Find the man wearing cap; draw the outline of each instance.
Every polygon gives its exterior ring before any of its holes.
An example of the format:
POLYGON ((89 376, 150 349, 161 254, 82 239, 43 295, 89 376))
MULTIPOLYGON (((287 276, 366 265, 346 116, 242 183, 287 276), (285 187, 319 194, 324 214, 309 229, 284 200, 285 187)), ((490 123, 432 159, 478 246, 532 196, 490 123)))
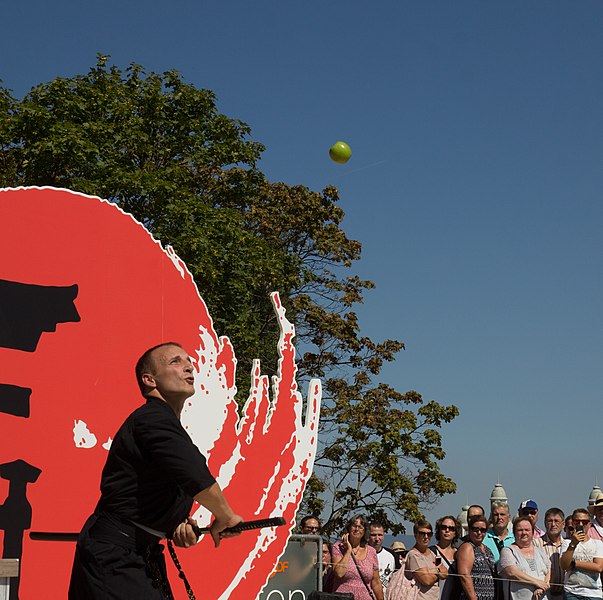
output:
POLYGON ((540 547, 542 546, 542 538, 546 532, 537 526, 538 514, 538 507, 535 501, 531 499, 528 499, 521 502, 518 512, 519 516, 526 516, 532 523, 534 530, 534 545, 540 547))
POLYGON ((600 540, 598 541, 603 541, 603 493, 599 493, 595 499, 593 504, 588 507, 589 513, 594 516, 591 526, 588 531, 590 538, 600 540))
POLYGON ((368 544, 374 548, 377 554, 379 566, 379 572, 383 588, 385 590, 394 571, 398 570, 400 567, 398 556, 388 548, 383 547, 384 535, 384 527, 380 522, 372 521, 369 526, 369 533, 368 544))

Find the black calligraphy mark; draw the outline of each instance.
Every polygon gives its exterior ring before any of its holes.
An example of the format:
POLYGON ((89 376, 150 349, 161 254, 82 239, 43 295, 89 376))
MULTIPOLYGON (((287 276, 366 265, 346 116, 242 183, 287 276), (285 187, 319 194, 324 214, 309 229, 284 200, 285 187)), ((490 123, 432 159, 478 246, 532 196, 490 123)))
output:
POLYGON ((32 389, 25 388, 14 385, 4 384, 0 384, 0 412, 26 418, 30 417, 30 404, 29 402, 32 389))
MULTIPOLYGON (((22 567, 22 551, 24 530, 31 528, 32 508, 26 496, 27 484, 36 482, 42 470, 20 459, 9 463, 0 464, 0 477, 9 481, 9 487, 8 494, 4 502, 0 507, 0 529, 5 531, 2 558, 18 558, 22 567)), ((11 580, 10 593, 10 600, 18 600, 19 577, 11 580)))
MULTIPOLYGON (((74 304, 78 292, 78 286, 74 285, 62 287, 27 284, 0 279, 0 347, 30 352, 34 352, 43 332, 55 332, 58 323, 71 322, 80 322, 80 317, 74 304)), ((22 417, 29 417, 31 389, 8 384, 0 384, 0 412, 22 417)))
POLYGON ((74 285, 62 287, 27 284, 0 279, 0 347, 26 351, 34 352, 43 332, 54 332, 58 323, 73 322, 80 322, 80 317, 74 304, 78 292, 78 286, 74 285))

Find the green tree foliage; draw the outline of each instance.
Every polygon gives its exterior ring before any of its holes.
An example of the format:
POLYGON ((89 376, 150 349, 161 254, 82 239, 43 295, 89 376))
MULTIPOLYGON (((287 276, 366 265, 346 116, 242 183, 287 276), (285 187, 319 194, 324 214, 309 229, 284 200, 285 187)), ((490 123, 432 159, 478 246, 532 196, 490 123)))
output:
POLYGON ((350 268, 360 257, 361 243, 348 239, 341 227, 344 214, 338 203, 338 190, 330 186, 319 193, 305 187, 269 182, 256 166, 264 147, 251 139, 248 125, 218 113, 214 94, 185 83, 178 72, 152 73, 135 64, 122 71, 101 56, 86 75, 57 79, 33 88, 20 102, 6 88, 0 87, 0 185, 45 185, 63 187, 106 198, 137 217, 163 244, 171 244, 190 269, 209 308, 218 332, 231 337, 239 363, 237 382, 242 401, 248 388, 252 359, 261 358, 265 373, 275 372, 278 328, 268 296, 277 289, 297 330, 300 378, 321 377, 324 385, 320 448, 303 509, 324 514, 328 531, 340 526, 345 517, 359 510, 381 518, 398 532, 401 518, 414 519, 420 514, 420 507, 455 489, 454 483, 439 472, 438 461, 444 457, 439 429, 457 415, 457 408, 424 401, 416 392, 401 393, 377 380, 384 361, 392 361, 404 345, 392 339, 377 343, 362 334, 354 308, 373 285, 350 273, 350 268))

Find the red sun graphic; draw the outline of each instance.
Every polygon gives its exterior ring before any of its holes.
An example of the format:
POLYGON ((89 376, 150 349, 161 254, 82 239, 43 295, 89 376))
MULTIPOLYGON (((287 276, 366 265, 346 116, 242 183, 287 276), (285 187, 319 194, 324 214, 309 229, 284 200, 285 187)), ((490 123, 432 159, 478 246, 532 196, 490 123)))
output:
MULTIPOLYGON (((0 256, 0 503, 0 522, 5 557, 21 557, 20 599, 66 597, 75 544, 30 540, 27 530, 77 532, 98 501, 100 475, 110 440, 126 416, 142 403, 132 371, 137 358, 147 348, 164 341, 178 340, 196 361, 197 392, 183 411, 182 422, 203 453, 235 511, 246 519, 284 515, 288 526, 245 533, 214 549, 209 538, 178 555, 194 590, 204 599, 256 599, 284 549, 315 457, 321 382, 312 381, 306 403, 297 389, 292 327, 275 293, 272 301, 281 325, 279 375, 270 383, 256 362, 250 396, 241 416, 234 401, 235 352, 227 338, 217 336, 206 307, 187 268, 170 248, 164 249, 135 219, 107 201, 64 190, 48 188, 24 188, 0 191, 0 256)), ((170 576, 176 598, 187 598, 173 571, 170 576)), ((198 513, 204 526, 208 515, 198 513)))

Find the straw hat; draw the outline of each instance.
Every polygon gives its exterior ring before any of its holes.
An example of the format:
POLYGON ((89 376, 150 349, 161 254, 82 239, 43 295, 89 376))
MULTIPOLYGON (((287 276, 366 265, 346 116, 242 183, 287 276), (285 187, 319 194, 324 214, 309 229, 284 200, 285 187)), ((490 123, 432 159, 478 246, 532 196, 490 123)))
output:
POLYGON ((595 510, 595 508, 602 507, 603 505, 603 493, 599 493, 594 500, 592 504, 588 506, 588 510, 590 514, 594 514, 595 510))
MULTIPOLYGON (((405 551, 406 547, 404 543, 400 541, 396 541, 394 542, 393 542, 390 548, 393 552, 398 552, 405 551)), ((603 493, 602 496, 603 498, 603 493)))

